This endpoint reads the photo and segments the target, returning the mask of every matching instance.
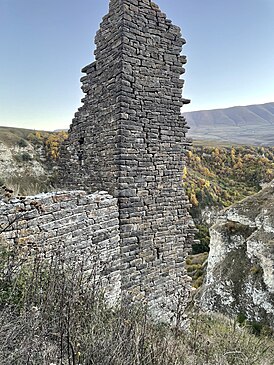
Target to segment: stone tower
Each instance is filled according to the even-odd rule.
[[[86,75],[81,79],[85,96],[69,130],[69,138],[64,146],[61,158],[61,181],[63,186],[91,191],[105,190],[118,198],[120,227],[121,249],[122,292],[136,298],[144,298],[155,311],[162,313],[171,306],[178,291],[185,282],[184,261],[193,239],[193,224],[188,212],[189,203],[181,184],[184,153],[189,144],[186,135],[187,129],[186,122],[180,111],[182,105],[189,101],[182,98],[183,80],[179,77],[184,73],[185,56],[181,55],[182,46],[185,42],[178,27],[172,24],[151,0],[110,0],[109,12],[103,19],[95,38],[96,47],[95,61],[82,70]]]

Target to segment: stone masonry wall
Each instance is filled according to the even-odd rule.
[[[177,295],[185,282],[184,260],[192,244],[194,230],[192,221],[188,212],[189,203],[181,184],[184,155],[189,143],[186,137],[187,128],[185,119],[181,114],[181,107],[188,101],[182,98],[183,81],[180,76],[184,73],[185,56],[181,55],[182,46],[185,42],[178,27],[172,24],[154,3],[149,0],[110,0],[109,12],[103,19],[95,39],[96,46],[95,61],[82,70],[87,75],[82,78],[84,95],[83,104],[76,113],[69,131],[69,138],[64,146],[60,161],[60,184],[68,188],[80,188],[87,191],[106,190],[118,198],[121,242],[122,280],[122,292],[132,297],[146,300],[156,313],[171,312],[170,308],[174,307]]]
[[[77,191],[50,193],[18,199],[14,198],[9,201],[0,200],[0,216],[1,238],[15,246],[28,247],[30,251],[37,252],[47,259],[57,253],[61,254],[66,264],[72,261],[81,263],[86,274],[92,274],[95,281],[101,284],[105,292],[106,300],[110,303],[115,303],[119,301],[121,296],[120,253],[120,242],[117,200],[105,192],[95,193],[89,195],[82,191]]]

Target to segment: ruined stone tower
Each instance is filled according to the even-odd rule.
[[[180,110],[186,100],[182,99],[183,80],[180,79],[186,59],[181,53],[182,46],[185,42],[181,35],[179,27],[173,25],[151,0],[110,0],[109,13],[104,17],[96,36],[95,62],[85,67],[83,71],[86,75],[82,79],[84,95],[83,104],[76,113],[69,131],[69,136],[61,157],[61,171],[60,176],[62,185],[71,188],[83,189],[88,191],[105,190],[118,198],[121,245],[121,262],[122,292],[129,294],[135,298],[144,298],[156,312],[172,304],[175,295],[184,283],[184,260],[193,240],[193,224],[188,212],[189,202],[181,185],[184,151],[190,143],[186,138],[187,126]]]

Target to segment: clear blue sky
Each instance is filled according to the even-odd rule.
[[[40,129],[51,129],[68,127],[75,112],[80,105],[81,93],[80,86],[81,68],[92,61],[94,48],[93,39],[102,17],[108,11],[108,0],[0,0],[0,43],[1,47],[0,68],[0,125],[4,125]],[[274,100],[274,0],[156,0],[156,2],[174,23],[180,26],[187,43],[183,52],[189,58],[186,67],[184,97],[192,99],[192,104],[184,108],[184,111],[260,103]]]

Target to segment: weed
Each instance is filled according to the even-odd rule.
[[[28,146],[28,144],[26,140],[22,138],[19,140],[18,140],[17,144],[20,148],[24,148]]]
[[[32,156],[28,153],[26,152],[22,152],[24,153],[20,153],[16,154],[13,156],[14,160],[20,163],[24,162],[28,162],[32,160]]]
[[[201,314],[197,311],[189,315],[189,325],[187,330],[153,322],[146,307],[139,305],[119,305],[109,308],[104,301],[102,289],[92,273],[88,277],[83,269],[86,262],[63,261],[64,252],[53,252],[45,258],[37,251],[8,247],[2,243],[3,249],[1,259],[1,285],[5,284],[1,296],[2,304],[0,310],[0,365],[20,364],[39,365],[57,364],[62,365],[180,365],[273,365],[274,350],[273,339],[262,336],[258,337],[251,334],[247,328],[238,326],[233,322],[222,316]],[[179,309],[178,316],[179,321],[182,314]]]

